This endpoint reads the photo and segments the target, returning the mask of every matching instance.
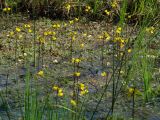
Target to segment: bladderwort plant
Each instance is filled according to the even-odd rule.
[[[0,90],[0,95],[1,107],[4,107],[5,111],[7,115],[7,118],[10,120],[11,120],[11,116],[10,111],[11,110],[6,97],[3,96],[3,92],[1,91]]]
[[[73,101],[75,101],[76,106],[78,106],[78,86],[77,88],[78,84],[78,80],[81,73],[78,71],[78,67],[79,65],[80,59],[76,58],[77,59],[73,58],[72,57],[73,68],[74,66],[73,71],[73,80],[74,78],[73,82],[74,80],[73,85]],[[75,115],[77,114],[73,115],[72,119],[77,119],[77,115]],[[78,108],[79,107],[75,107],[75,111],[78,112]],[[74,107],[73,108],[74,110]]]
[[[145,23],[147,22],[145,20],[144,18],[143,24],[141,26],[139,34],[134,42],[134,52],[132,62],[135,67],[131,68],[135,71],[133,75],[131,76],[136,79],[139,76],[143,82],[144,96],[144,100],[147,102],[151,96],[151,88],[150,83],[152,79],[153,65],[153,61],[151,61],[147,58],[148,54],[149,45],[149,41],[151,41],[151,39],[147,37],[145,37],[146,29],[146,27],[149,25]],[[136,82],[133,81],[134,86],[136,86]],[[139,72],[138,74],[138,70],[140,72],[142,76],[140,76]]]
[[[147,90],[149,86],[149,81],[150,77],[148,76],[150,76],[146,70],[145,64],[144,63],[145,63],[147,62],[143,62],[143,64],[144,68],[145,67],[143,71],[144,75],[145,73],[144,78],[145,92],[146,92],[147,92],[146,88]],[[119,17],[121,18],[120,22],[121,26],[124,21],[126,8],[126,1],[124,1],[123,7],[124,6],[121,12],[121,16]],[[114,74],[113,74],[113,91],[112,95],[113,95],[112,101],[112,105],[111,109],[113,110],[111,110],[113,113],[114,107],[114,103],[115,103],[114,99],[115,89]],[[142,32],[143,34],[143,30],[143,29],[139,31],[141,31],[138,37],[139,38],[139,42],[138,45],[140,43],[140,39],[141,41],[143,37]],[[134,62],[139,59],[137,58],[133,60]],[[113,58],[113,65],[114,67],[114,57]],[[115,69],[114,68],[113,66],[113,72],[114,73]],[[91,118],[92,120],[93,118],[94,112]],[[147,95],[144,96],[148,96],[147,93],[144,93]],[[96,104],[98,105],[100,103]],[[103,98],[103,93],[102,96]],[[114,56],[114,52],[113,55]],[[146,87],[147,85],[147,89]],[[97,109],[97,105],[96,107]]]
[[[112,89],[112,103],[111,107],[110,111],[111,109],[111,114],[113,114],[115,101],[116,92],[115,87],[116,89],[116,84],[117,84],[118,84],[119,76],[117,79],[117,83],[116,82],[115,80],[116,78],[115,76],[116,72],[116,68],[117,70],[115,63],[116,62],[115,55],[119,53],[115,52],[117,51],[117,48],[115,43],[113,41],[112,47],[113,45],[112,52],[113,52],[112,55],[112,62],[113,60],[112,67],[112,76],[109,81],[111,80],[113,81],[112,86],[113,84]],[[92,120],[94,118],[95,112],[97,109],[101,101],[104,96],[105,91],[106,92],[108,85],[108,83],[106,83],[105,86],[104,91],[103,91],[101,96],[98,102],[92,115],[90,120]],[[121,17],[120,22],[120,24],[121,26],[124,21],[124,18],[126,10],[127,1],[123,1],[123,6],[121,11],[121,15],[120,19]],[[118,34],[122,32],[121,31],[122,28],[121,27],[116,29],[121,29],[119,30],[117,31],[119,32],[116,31]],[[115,36],[114,34],[116,33],[113,33],[113,36]],[[113,39],[115,39],[114,37]]]
[[[42,101],[40,99],[40,95],[39,97],[41,91],[40,87],[38,83],[38,80],[44,78],[45,78],[45,74],[42,70],[37,73],[34,77],[33,82],[31,82],[32,77],[30,74],[28,63],[26,64],[27,70],[25,80],[25,89],[24,102],[25,100],[24,109],[24,118],[22,119],[29,120],[34,120],[36,119],[41,120],[45,119],[52,120],[57,120],[61,118],[63,120],[67,119],[71,119],[71,113],[76,114],[75,111],[72,110],[64,106],[67,106],[67,103],[65,103],[61,105],[60,99],[64,99],[63,98],[63,94],[62,94],[58,92],[62,92],[62,89],[57,86],[54,86],[53,89],[54,90],[56,91],[55,98],[52,98],[51,93],[47,93]],[[62,98],[60,98],[61,96]]]
[[[35,68],[36,66],[36,11],[34,6],[33,8],[33,18],[34,16],[33,25],[33,35],[34,33],[33,40],[33,55],[34,57],[33,56],[34,60],[34,64],[33,62]]]

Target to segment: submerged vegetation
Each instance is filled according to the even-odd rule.
[[[160,39],[160,21],[159,6],[160,4],[158,0],[67,0],[1,0],[0,3],[0,64],[0,120],[91,120],[127,120],[131,119],[140,120],[145,120],[160,119]]]

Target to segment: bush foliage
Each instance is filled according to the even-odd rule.
[[[26,12],[30,14],[32,16],[36,15],[37,16],[43,16],[53,18],[68,18],[78,16],[83,16],[87,17],[91,19],[106,19],[104,10],[107,10],[113,14],[108,18],[116,21],[115,19],[119,18],[120,14],[120,10],[125,2],[127,9],[125,17],[129,17],[133,19],[130,19],[131,22],[140,21],[143,17],[147,17],[149,21],[150,20],[156,20],[158,15],[159,7],[158,9],[159,3],[159,1],[157,0],[111,0],[105,1],[107,0],[1,0],[0,2],[1,6],[1,10],[4,7],[8,6],[12,8],[14,12]],[[87,15],[86,12],[87,7],[91,7],[87,11]]]

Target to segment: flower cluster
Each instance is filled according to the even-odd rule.
[[[88,4],[85,8],[85,12],[89,12],[91,9],[91,8]]]
[[[108,11],[107,8],[104,12],[107,14],[105,15],[110,15],[110,11]]]
[[[71,8],[71,5],[70,4],[66,4],[65,7],[65,8],[67,11],[68,14]]]
[[[119,27],[116,29],[116,33],[119,34],[121,33],[122,29],[123,28]]]
[[[75,100],[71,99],[70,101],[71,105],[75,107],[76,105],[77,107],[77,104]]]
[[[106,72],[102,72],[101,75],[103,77],[107,76],[107,73]]]
[[[55,86],[52,87],[53,90],[56,91],[58,97],[60,97],[64,96],[63,89],[55,85]]]
[[[74,76],[78,77],[82,74],[80,72],[76,72],[75,71]]]
[[[11,10],[11,8],[9,7],[5,7],[7,8],[3,8],[3,12],[10,12]]]
[[[30,24],[26,24],[25,23],[24,28],[26,28],[29,33],[33,33],[32,32]]]
[[[38,76],[43,77],[44,77],[44,73],[41,69],[37,74]]]
[[[118,5],[119,4],[115,1],[111,3],[112,8],[116,8]]]
[[[146,28],[146,32],[150,33],[151,34],[155,33],[155,28],[153,26],[151,27]]]
[[[77,63],[77,64],[81,62],[81,59],[77,58],[72,58],[72,63]]]
[[[89,92],[86,86],[82,83],[80,83],[79,86],[80,92],[80,96],[82,96],[88,93]]]

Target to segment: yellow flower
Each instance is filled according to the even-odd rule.
[[[152,26],[153,27],[146,28],[146,30],[148,33],[153,34],[155,30],[156,29]]]
[[[79,45],[81,46],[79,47],[84,48],[84,44],[83,43]]]
[[[155,30],[155,29],[152,25],[150,33],[153,34]]]
[[[116,31],[116,33],[120,34],[122,30],[121,26],[120,28],[119,26]]]
[[[29,28],[32,27],[28,24],[25,24],[24,26],[25,28]]]
[[[131,15],[128,15],[128,19],[132,18],[131,17]]]
[[[86,6],[85,11],[85,12],[89,12],[91,9],[91,7],[90,6]]]
[[[47,32],[49,36],[50,35],[53,33],[50,31]]]
[[[134,95],[142,95],[142,94],[138,89],[131,87],[132,88],[128,88],[128,97],[130,97]]]
[[[102,72],[101,75],[103,77],[105,77],[107,75],[106,72]]]
[[[88,35],[85,33],[82,35],[85,37]]]
[[[58,96],[60,97],[64,96],[63,92],[58,92]]]
[[[75,61],[75,63],[78,63],[82,61],[78,58],[76,58]]]
[[[54,28],[56,28],[56,24],[55,24],[51,26]]]
[[[27,27],[30,28],[31,27],[28,23]]]
[[[83,83],[81,83],[79,84],[80,94],[81,96],[87,94],[88,92],[88,91]]]
[[[128,49],[128,53],[131,53],[132,50],[130,49]]]
[[[71,105],[76,106],[77,104],[75,100],[70,100]]]
[[[90,10],[86,9],[85,8],[85,12],[88,12]]]
[[[124,47],[124,43],[120,43],[120,48],[123,48]]]
[[[75,35],[77,35],[77,32],[75,31],[72,33]]]
[[[59,88],[58,91],[59,93],[63,92],[62,88]]]
[[[85,90],[85,85],[82,83],[79,84],[80,90]]]
[[[123,39],[119,39],[120,44],[121,43],[125,43],[125,40]]]
[[[152,30],[149,32],[152,34],[155,32]]]
[[[25,58],[27,55],[27,53],[26,53],[23,54]]]
[[[69,23],[72,24],[75,22],[72,20],[70,20]]]
[[[105,13],[108,15],[110,15],[110,13],[106,8]]]
[[[104,35],[107,41],[111,39],[110,35],[106,32],[104,32]]]
[[[128,90],[129,94],[133,94],[134,90],[134,88],[129,88]]]
[[[44,72],[42,70],[38,72],[37,75],[41,77],[45,76],[44,75]]]
[[[58,86],[56,86],[56,85],[51,88],[56,91],[59,89]]]
[[[3,11],[6,12],[7,10],[7,8],[3,8]]]
[[[71,5],[69,4],[67,4],[65,8],[69,14],[70,8],[71,10]]]
[[[79,22],[79,18],[75,18],[76,23],[78,20]]]
[[[60,28],[60,24],[57,24],[57,28]]]
[[[67,23],[64,23],[64,27],[68,26],[67,25]]]
[[[21,39],[23,38],[23,35],[19,35],[18,38]]]
[[[41,44],[44,44],[45,43],[45,39],[41,37],[40,36],[39,40]]]
[[[16,27],[16,31],[19,32],[22,30],[18,27]]]
[[[85,89],[85,90],[80,91],[80,96],[82,96],[88,93],[89,91]]]
[[[66,7],[68,9],[70,9],[71,5],[69,4],[67,4]]]
[[[60,28],[60,24],[55,24],[51,26],[54,28]]]
[[[28,32],[31,33],[33,31],[30,29],[28,29]]]
[[[72,63],[76,62],[75,61],[75,58],[72,58]]]
[[[121,40],[121,37],[114,37],[116,38],[112,41],[117,42]]]
[[[76,37],[75,39],[75,36],[72,36],[72,40],[75,41]]]
[[[52,32],[52,35],[55,35],[56,33],[57,32]]]
[[[13,30],[11,33],[10,31],[10,36],[13,36],[14,34]]]
[[[90,6],[86,6],[88,7],[86,8],[90,10],[92,8]]]
[[[10,8],[6,9],[9,11],[12,9]]]
[[[78,58],[72,58],[72,63],[78,63],[82,61]]]
[[[80,76],[80,72],[75,72],[75,76],[78,77]]]
[[[3,8],[3,11],[6,12],[12,11],[11,10],[11,8],[7,7],[9,8]]]
[[[101,35],[98,36],[99,39],[103,39],[103,36]]]
[[[118,4],[117,3],[116,1],[115,1],[111,3],[112,8],[116,8]]]
[[[44,35],[47,36],[48,34],[48,32],[44,32]]]
[[[52,40],[55,41],[57,38],[54,36],[52,36]]]
[[[124,74],[125,72],[121,70],[120,73],[120,74]]]
[[[63,92],[62,88],[57,88],[58,92],[57,96],[58,95],[60,97],[62,97],[64,95]]]

